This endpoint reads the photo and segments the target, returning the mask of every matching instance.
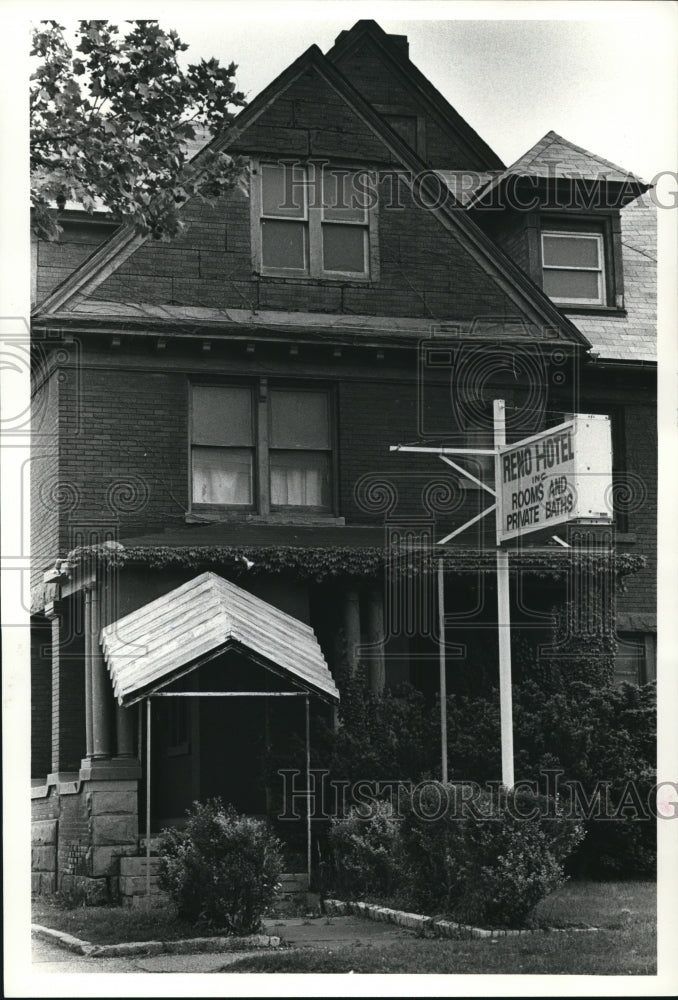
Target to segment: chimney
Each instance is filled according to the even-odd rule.
[[[409,58],[409,43],[406,35],[401,35],[389,34],[388,37],[391,43],[404,58]]]
[[[406,35],[387,34],[386,36],[390,41],[394,49],[402,56],[409,59],[409,43]],[[349,30],[342,30],[336,38],[335,41],[335,45],[342,41],[344,37],[350,33]]]

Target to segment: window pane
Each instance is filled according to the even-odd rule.
[[[302,219],[306,217],[305,208],[305,180],[306,174],[303,168],[292,164],[286,165],[263,164],[261,168],[262,186],[262,209],[264,215]]]
[[[272,220],[262,220],[262,259],[265,267],[290,268],[301,270],[306,270],[306,225],[302,223]]]
[[[557,236],[544,234],[543,239],[543,265],[599,268],[599,242],[596,238],[580,236]]]
[[[252,393],[248,387],[193,386],[192,443],[203,445],[222,446],[253,446],[252,405]]]
[[[310,392],[287,390],[275,390],[270,392],[271,432],[271,446],[275,448],[296,449],[318,449],[329,448],[329,402],[327,392]]]
[[[193,503],[247,505],[252,503],[252,452],[245,449],[229,449],[194,447],[192,451]]]
[[[367,175],[363,171],[359,174],[339,168],[325,168],[323,172],[323,218],[327,220],[364,223],[366,218],[367,193],[360,188],[366,188],[368,181]]]
[[[366,273],[366,228],[350,225],[323,225],[322,229],[323,237],[323,270],[328,271]]]
[[[544,291],[549,297],[571,300],[586,300],[597,302],[601,300],[599,289],[599,272],[545,270],[544,272]]]
[[[330,507],[329,474],[329,454],[320,452],[272,452],[270,453],[271,473],[271,504],[276,506]]]

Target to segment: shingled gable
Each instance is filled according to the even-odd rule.
[[[449,170],[458,169],[484,171],[504,170],[504,164],[494,151],[457,112],[409,58],[406,37],[389,35],[374,20],[360,20],[349,30],[341,33],[327,56],[358,88],[363,96],[379,111],[388,105],[423,115],[427,125],[427,152],[422,158],[433,167]]]
[[[491,194],[505,183],[508,178],[533,178],[548,181],[560,180],[575,181],[598,181],[607,185],[618,186],[622,192],[621,203],[627,203],[651,187],[640,178],[617,165],[569,141],[553,131],[550,131],[529,150],[502,172],[494,176],[489,183],[474,195],[469,204],[470,208],[481,205],[489,200]]]
[[[211,148],[245,152],[281,151],[281,146],[287,155],[347,156],[346,147],[355,145],[353,134],[348,132],[352,123],[364,148],[355,159],[404,169],[407,184],[427,170],[426,166],[320,51],[313,45],[243,110],[230,130],[210,144]],[[88,321],[139,319],[161,323],[219,324],[221,328],[247,329],[251,336],[252,325],[281,327],[281,313],[260,305],[255,308],[188,308],[155,298],[154,308],[142,308],[144,295],[151,287],[156,294],[162,278],[137,278],[137,293],[127,301],[107,302],[106,298],[95,298],[92,293],[119,271],[136,251],[143,249],[145,253],[176,253],[180,269],[192,245],[183,237],[169,245],[136,235],[130,228],[123,228],[72,274],[37,308],[36,321],[58,318]],[[426,218],[435,216],[461,248],[468,273],[474,271],[485,284],[495,288],[497,302],[502,301],[501,315],[512,311],[539,328],[548,327],[550,337],[588,348],[590,343],[517,266],[513,264],[461,209],[450,194],[449,204],[426,210]],[[275,111],[282,100],[285,114],[299,114],[298,101],[291,100],[303,77],[308,92],[309,74],[313,75],[313,100],[305,102],[304,111],[312,107],[314,125],[298,120],[290,128],[280,129]],[[374,310],[367,316],[355,307],[350,318],[351,325],[380,334]],[[305,309],[297,314],[312,318],[317,328],[333,327],[345,317]],[[340,110],[341,127],[333,130],[322,127],[328,106],[317,97],[323,89],[324,99]],[[299,146],[290,150],[285,143],[290,130]],[[339,142],[336,152],[331,145]],[[184,209],[197,201],[193,198]]]

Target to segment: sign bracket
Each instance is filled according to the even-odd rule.
[[[502,781],[509,790],[514,784],[511,660],[511,630],[509,576],[509,552],[506,542],[532,532],[546,532],[562,548],[571,548],[567,541],[547,530],[583,518],[610,523],[611,515],[599,513],[605,505],[606,487],[611,481],[611,455],[609,417],[589,414],[574,414],[562,423],[506,447],[506,401],[496,398],[493,402],[493,448],[461,448],[441,446],[393,445],[389,450],[394,452],[435,454],[455,471],[495,497],[494,503],[437,542],[441,546],[494,511],[496,524],[497,627],[498,633]],[[494,456],[494,489],[488,485],[447,456]],[[441,706],[444,689],[445,646],[442,560],[438,560],[438,605],[441,624],[440,635]],[[447,773],[447,721],[441,713],[441,744],[443,781]],[[510,505],[506,495],[507,489],[512,491]],[[545,497],[548,482],[549,497]]]

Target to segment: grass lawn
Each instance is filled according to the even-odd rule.
[[[533,917],[538,925],[560,927],[601,927],[601,932],[557,932],[493,939],[430,940],[414,937],[398,941],[397,946],[371,938],[363,944],[331,945],[265,953],[240,960],[224,968],[223,972],[404,973],[452,974],[456,973],[648,975],[656,973],[656,885],[650,882],[572,882],[539,904]],[[191,938],[204,933],[194,925],[177,921],[172,906],[147,912],[140,908],[82,907],[67,909],[39,898],[34,904],[33,921],[95,943]]]
[[[650,881],[601,882],[573,881],[540,903],[533,914],[536,925],[559,927],[600,927],[599,933],[563,932],[494,939],[400,941],[396,947],[371,941],[362,946],[352,945],[331,950],[307,949],[258,955],[236,961],[222,970],[229,973],[342,973],[499,974],[656,975],[656,885]]]
[[[141,907],[81,906],[67,909],[41,898],[34,901],[32,921],[50,928],[66,932],[76,937],[97,944],[107,944],[151,940],[159,941],[184,939],[201,936],[201,932],[194,924],[178,921],[172,906],[154,909],[148,912]]]
[[[656,937],[654,927],[644,922],[623,930],[594,933],[569,932],[536,934],[524,937],[460,941],[411,939],[394,945],[369,943],[363,946],[351,945],[330,950],[306,949],[268,953],[241,959],[222,968],[223,973],[294,973],[469,974],[535,974],[656,975]]]
[[[615,929],[645,922],[656,925],[657,901],[657,883],[646,881],[610,882],[597,882],[580,880],[569,882],[561,889],[545,899],[534,909],[533,918],[538,926],[569,927],[597,927]]]

